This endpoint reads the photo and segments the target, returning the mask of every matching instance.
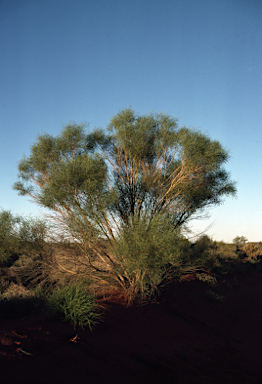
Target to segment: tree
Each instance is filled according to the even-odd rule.
[[[78,244],[86,258],[79,258],[79,265],[93,270],[95,278],[107,280],[110,275],[132,297],[137,294],[144,296],[146,291],[153,292],[167,274],[167,268],[177,265],[179,257],[178,240],[182,228],[190,219],[210,206],[220,204],[225,196],[235,194],[235,186],[222,166],[229,158],[228,152],[216,141],[199,132],[185,127],[179,128],[177,120],[165,114],[152,114],[144,116],[137,116],[132,109],[124,109],[113,117],[108,127],[108,134],[99,128],[86,135],[83,125],[67,125],[59,136],[55,138],[47,134],[40,135],[31,149],[31,155],[19,162],[19,181],[13,186],[22,195],[28,195],[37,203],[50,209],[59,226]]]
[[[240,247],[245,245],[245,243],[249,240],[246,237],[242,236],[237,236],[233,239],[233,243],[237,245],[237,247]]]

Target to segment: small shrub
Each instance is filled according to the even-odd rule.
[[[17,262],[19,262],[19,258],[24,254],[28,255],[31,253],[35,255],[40,253],[44,250],[45,242],[49,226],[46,222],[40,219],[26,218],[13,215],[11,212],[2,210],[0,213],[0,267],[10,267]]]
[[[205,273],[196,273],[196,278],[200,281],[205,282],[212,286],[216,285],[217,283],[217,279],[214,277]]]
[[[24,298],[30,296],[32,296],[32,292],[28,290],[27,290],[21,285],[11,282],[7,289],[5,291],[2,295],[3,298],[10,299],[14,297],[19,297]]]
[[[216,242],[213,242],[208,236],[204,235],[197,240],[194,244],[189,245],[185,242],[183,242],[182,250],[183,258],[183,264],[187,267],[195,268],[195,270],[200,269],[198,268],[212,269],[214,261],[217,259],[217,247]]]
[[[16,272],[11,268],[0,268],[0,293],[3,293],[9,288],[10,284],[19,284],[20,282],[20,280]]]
[[[247,257],[250,262],[253,262],[259,259],[262,255],[262,248],[257,245],[253,243],[246,243],[242,248],[245,253]]]
[[[91,329],[100,322],[101,314],[97,312],[99,306],[96,304],[95,297],[86,289],[88,283],[76,281],[57,289],[47,298],[47,310],[49,318],[65,321],[69,321],[73,323],[74,327],[79,326],[83,327],[87,326]]]
[[[17,248],[19,243],[19,239],[17,234],[16,227],[19,221],[18,217],[13,216],[11,212],[2,210],[0,213],[0,266],[4,267],[9,266],[13,263],[12,262],[11,258]]]
[[[213,254],[211,259],[210,257],[211,265],[210,263],[211,268],[215,273],[216,271],[220,273],[225,274],[229,273],[233,271],[238,260],[239,260],[239,256],[236,252],[236,246],[233,244],[227,244],[223,242],[214,242],[213,248],[212,250]]]
[[[18,234],[20,246],[21,247],[28,250],[43,250],[45,243],[45,238],[47,237],[47,233],[50,227],[44,220],[37,218],[27,217],[29,218],[20,218]]]
[[[54,278],[54,256],[51,249],[50,251],[47,246],[45,250],[44,248],[41,252],[36,252],[30,253],[29,251],[27,255],[22,255],[16,263],[12,267],[19,278],[21,282],[26,288],[31,289],[36,289],[42,286],[51,286],[55,285]]]
[[[9,287],[4,293],[0,295],[0,318],[20,318],[25,316],[40,308],[42,301],[38,298],[35,295],[32,291],[28,291],[22,286],[12,283]]]

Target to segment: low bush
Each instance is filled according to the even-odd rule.
[[[243,251],[246,255],[248,259],[248,260],[252,261],[253,260],[259,260],[262,256],[262,247],[256,244],[252,243],[246,243],[242,248]]]
[[[78,326],[82,327],[87,326],[92,330],[101,320],[101,313],[97,312],[99,308],[95,300],[95,297],[88,291],[87,282],[75,281],[67,285],[56,289],[47,299],[46,304],[47,313],[49,318],[73,323],[74,329]]]
[[[22,217],[19,220],[19,225],[17,234],[19,239],[19,247],[27,251],[34,250],[38,251],[43,250],[45,243],[46,236],[50,227],[47,222],[38,218],[26,217],[28,218]]]
[[[8,289],[4,293],[0,295],[0,318],[20,318],[28,315],[35,311],[39,310],[43,304],[43,300],[39,297],[37,297],[33,291],[26,290],[23,286],[11,283]]]
[[[7,267],[3,268],[0,268],[0,294],[4,293],[9,287],[12,284],[19,284],[20,282],[19,276],[17,274],[12,268],[8,268]]]
[[[215,286],[217,283],[217,279],[213,276],[209,275],[205,273],[196,273],[196,278],[200,281],[205,282],[212,286]]]
[[[12,259],[11,261],[12,256],[15,252],[19,244],[19,238],[17,234],[17,225],[19,221],[19,218],[11,214],[11,212],[2,210],[0,213],[0,267],[10,266],[12,263]]]
[[[19,260],[16,261],[12,267],[16,274],[19,278],[23,286],[29,289],[37,289],[43,286],[52,288],[52,286],[56,285],[54,275],[55,271],[54,262],[54,256],[52,250],[48,246],[40,252],[35,251],[29,252],[20,256]]]
[[[212,272],[218,272],[223,274],[231,272],[235,268],[236,264],[239,260],[239,254],[238,256],[236,245],[232,244],[227,244],[223,242],[219,242],[213,241],[208,236],[204,235],[197,240],[194,244],[190,244],[189,242],[185,241],[182,242],[182,249],[184,270],[185,270],[187,274],[190,269],[195,272],[199,271]]]

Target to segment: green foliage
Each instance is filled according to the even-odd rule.
[[[230,244],[226,244],[222,242],[217,242],[216,245],[215,257],[213,262],[213,266],[214,270],[224,274],[230,273],[235,269],[236,265],[239,260],[239,256],[234,245]]]
[[[181,248],[184,270],[186,271],[191,269],[191,271],[205,270],[206,272],[217,271],[221,273],[226,273],[230,272],[234,268],[236,264],[239,259],[239,255],[237,254],[235,245],[231,244],[226,244],[223,242],[216,242],[211,239],[207,236],[203,234],[194,244],[184,241]]]
[[[133,217],[127,228],[123,228],[110,250],[115,260],[117,266],[115,271],[117,275],[118,281],[126,295],[128,301],[132,301],[132,298],[137,297],[142,301],[153,296],[158,290],[158,286],[164,281],[174,275],[174,270],[179,268],[180,254],[180,247],[179,249],[180,238],[179,231],[175,232],[172,224],[164,216],[156,215],[151,221],[146,217],[141,218]]]
[[[196,242],[192,244],[188,243],[184,241],[182,244],[182,248],[183,260],[185,266],[195,267],[196,269],[201,268],[211,268],[216,257],[217,256],[216,251],[216,243],[211,240],[207,235],[202,235]]]
[[[17,232],[17,225],[19,222],[19,218],[11,214],[11,212],[2,210],[0,213],[0,266],[5,266],[12,262],[11,258],[17,249],[19,242],[19,238]]]
[[[47,300],[47,310],[50,317],[56,319],[72,322],[74,327],[79,326],[83,327],[88,326],[91,330],[101,321],[101,313],[98,312],[98,307],[96,303],[95,298],[87,289],[87,283],[76,281],[55,290]]]
[[[225,195],[231,195],[235,193],[234,183],[230,182],[228,175],[221,167],[228,159],[228,154],[217,141],[212,141],[205,135],[187,128],[179,128],[176,119],[164,114],[141,116],[136,116],[132,110],[127,109],[114,116],[108,128],[112,133],[112,143],[106,156],[113,165],[115,181],[117,186],[118,196],[115,208],[123,221],[127,220],[130,214],[144,210],[154,212],[167,212],[171,214],[175,226],[179,226],[186,222],[191,216],[208,205],[219,204]]]
[[[237,236],[233,239],[233,243],[237,245],[239,247],[243,246],[247,241],[248,241],[246,237],[242,236]]]
[[[18,235],[21,248],[29,247],[31,249],[43,249],[49,226],[46,221],[42,220],[38,218],[32,218],[20,218],[20,223],[18,231]]]
[[[46,235],[47,235],[48,226],[46,222],[40,219],[26,218],[19,216],[14,216],[11,212],[2,210],[0,213],[0,266],[10,266],[13,262],[17,260],[19,254],[29,248],[32,249],[42,249],[44,245]]]
[[[67,125],[57,138],[47,134],[39,135],[35,144],[31,148],[30,156],[21,160],[19,164],[19,180],[13,187],[22,195],[28,195],[37,203],[52,210],[58,229],[63,237],[75,241],[83,253],[85,259],[79,259],[79,263],[82,273],[85,265],[87,275],[92,270],[93,278],[107,280],[113,278],[125,290],[129,288],[134,293],[150,291],[166,276],[166,266],[172,250],[174,256],[178,254],[177,234],[189,219],[201,213],[208,206],[220,204],[225,196],[235,195],[235,186],[223,168],[229,157],[228,152],[216,141],[197,131],[183,127],[179,128],[177,120],[165,114],[152,114],[138,117],[132,109],[125,109],[113,117],[108,127],[108,134],[98,128],[86,135],[83,125]],[[167,246],[166,252],[160,238],[155,234],[159,231],[166,240]],[[159,239],[160,246],[151,239],[152,235]],[[165,226],[168,227],[167,236],[163,236]],[[108,247],[102,245],[106,238]],[[171,265],[175,265],[177,261],[172,260]],[[135,269],[131,268],[132,262]]]
[[[0,293],[4,295],[9,292],[10,285],[20,289],[23,285],[29,288],[34,288],[40,284],[43,284],[50,280],[50,255],[45,244],[45,239],[47,232],[47,225],[43,220],[37,219],[19,217],[14,215],[7,211],[0,212]]]

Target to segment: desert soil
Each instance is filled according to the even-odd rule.
[[[91,332],[88,328],[74,330],[70,324],[47,321],[44,314],[34,314],[22,319],[0,320],[0,384],[94,384],[104,384],[174,383],[182,384],[195,383],[203,384],[224,383],[262,383],[262,271],[256,271],[236,277],[224,275],[219,279],[218,292],[225,298],[220,302],[206,300],[205,293],[211,289],[208,285],[189,276],[188,281],[170,283],[164,290],[157,303],[127,308],[122,305],[121,300],[113,297],[105,302],[104,321]]]

